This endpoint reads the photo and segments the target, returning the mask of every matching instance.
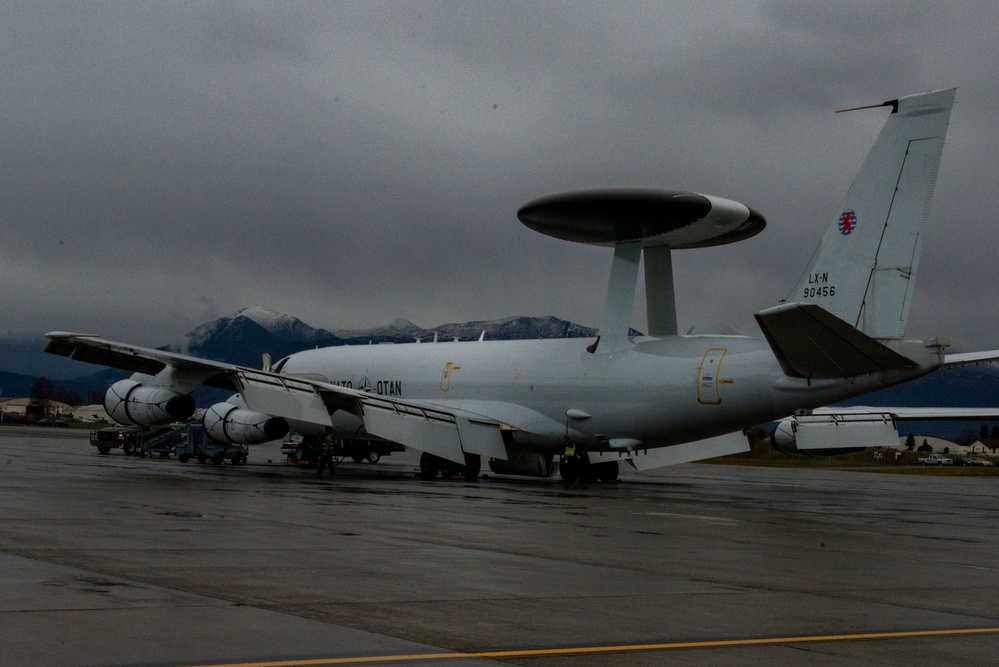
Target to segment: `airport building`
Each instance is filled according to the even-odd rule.
[[[992,441],[986,442],[979,440],[967,445],[963,445],[940,437],[919,435],[914,434],[915,450],[925,444],[929,445],[933,452],[960,455],[974,454],[991,456],[996,453],[995,449]],[[899,449],[903,451],[907,450],[906,443],[907,435],[899,438],[900,443]]]
[[[5,414],[14,414],[23,417],[29,414],[35,414],[42,416],[68,415],[72,412],[73,408],[69,405],[60,401],[52,400],[47,400],[45,406],[35,405],[35,400],[30,398],[16,398],[10,398],[0,399],[0,413]]]
[[[34,399],[26,398],[5,398],[0,400],[0,414],[7,415],[14,415],[19,420],[29,414],[35,413],[39,416],[46,416],[50,417],[57,416],[70,417],[76,420],[87,421],[109,420],[103,405],[97,404],[73,407],[61,401],[49,400],[43,414],[38,413],[32,403]]]

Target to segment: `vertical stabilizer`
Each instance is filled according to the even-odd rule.
[[[913,292],[925,222],[928,215],[955,90],[951,89],[906,97],[886,103],[892,112],[849,190],[804,274],[787,301],[816,304],[873,338],[886,339],[903,338]]]

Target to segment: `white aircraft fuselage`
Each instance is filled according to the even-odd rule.
[[[924,375],[939,366],[931,356],[918,367],[885,371],[844,379],[811,380],[786,376],[766,340],[742,336],[700,336],[640,337],[624,350],[603,354],[586,351],[592,339],[423,343],[322,348],[293,354],[279,365],[282,373],[303,376],[378,395],[465,411],[500,421],[511,427],[514,442],[553,452],[564,449],[566,438],[588,451],[667,446],[720,435],[780,418],[801,409],[811,409]],[[334,427],[339,437],[358,437],[360,421],[347,413],[334,413]]]

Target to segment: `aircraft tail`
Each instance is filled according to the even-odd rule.
[[[891,106],[892,112],[849,190],[844,202],[787,302],[816,304],[870,337],[878,339],[899,339],[903,337],[913,292],[920,251],[955,91],[951,89],[904,97],[877,106]]]

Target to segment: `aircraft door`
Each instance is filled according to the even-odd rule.
[[[698,401],[703,404],[721,404],[721,399],[719,388],[720,379],[719,374],[722,361],[727,352],[726,348],[710,348],[703,357],[698,370],[697,385]]]

